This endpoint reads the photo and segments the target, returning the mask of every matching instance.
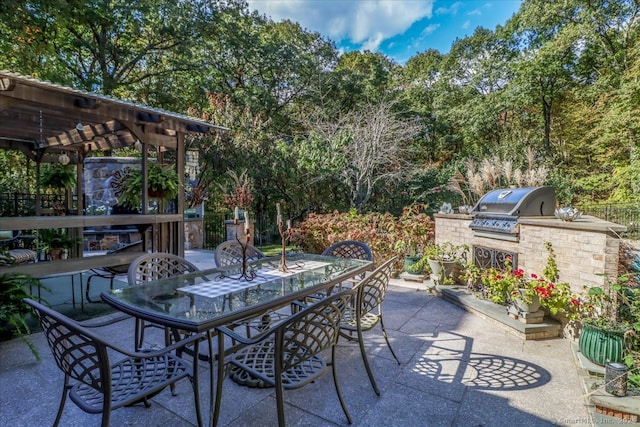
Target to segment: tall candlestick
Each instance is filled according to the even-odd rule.
[[[291,229],[291,220],[287,220],[286,226],[287,224],[287,229]]]
[[[239,208],[236,206],[234,210],[234,219],[236,223],[239,219]]]
[[[282,218],[280,206],[280,203],[276,203],[277,213],[277,224],[281,224],[282,222]]]

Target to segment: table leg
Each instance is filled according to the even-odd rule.
[[[72,294],[72,306],[75,310],[75,287],[74,274],[69,275],[71,276]]]
[[[215,407],[212,410],[211,418],[212,422],[212,426],[217,426],[219,419],[219,415],[221,403],[222,384],[224,377],[224,361],[225,357],[224,344],[224,334],[217,332],[218,338],[218,356],[217,383],[215,395]],[[209,344],[210,360],[212,361],[216,358],[213,357],[211,339],[211,331],[208,332],[209,338]],[[214,379],[213,370],[213,362],[211,362],[210,368],[212,372],[211,377],[211,392],[213,392],[213,383]],[[212,404],[214,396],[211,394]]]
[[[81,272],[79,272],[80,286],[80,294],[81,312],[85,313],[84,312],[84,306],[83,287],[83,273]]]

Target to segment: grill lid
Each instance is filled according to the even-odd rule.
[[[555,195],[555,191],[553,187],[544,186],[544,187],[509,188],[492,190],[483,196],[472,210],[472,215],[495,215],[497,214],[515,216],[553,216],[556,203]]]

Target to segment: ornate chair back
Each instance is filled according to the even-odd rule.
[[[131,264],[128,269],[128,282],[130,286],[140,285],[146,282],[172,277],[182,274],[195,272],[200,270],[196,266],[187,260],[179,256],[168,253],[149,253],[136,258]],[[135,343],[136,349],[142,348],[144,341],[145,329],[148,327],[160,327],[152,323],[148,323],[141,319],[136,318],[135,331]],[[171,342],[171,331],[165,327],[165,346]],[[173,331],[174,336],[179,332]]]
[[[372,253],[369,247],[364,242],[348,240],[350,241],[343,241],[335,243],[323,251],[321,255],[333,256],[337,257],[359,259],[372,261],[373,259]]]
[[[175,276],[182,274],[199,271],[198,267],[184,258],[173,254],[165,253],[149,253],[141,256],[135,259],[128,268],[128,281],[129,285],[138,285],[147,282]]]
[[[364,364],[371,384],[376,394],[380,396],[380,391],[375,381],[365,350],[362,332],[372,330],[379,322],[387,345],[395,360],[400,364],[399,360],[392,348],[384,325],[382,313],[382,303],[386,296],[390,279],[393,272],[393,265],[397,257],[393,257],[381,265],[369,275],[355,285],[356,293],[355,306],[350,307],[345,314],[340,327],[341,331],[340,335],[351,341],[358,341]],[[373,312],[377,307],[377,313]]]
[[[242,247],[237,241],[229,240],[231,241],[226,241],[220,244],[216,247],[214,256],[216,267],[223,267],[231,265],[242,264]],[[251,261],[264,258],[265,254],[260,250],[254,246],[248,245],[246,249],[247,251],[247,260]]]

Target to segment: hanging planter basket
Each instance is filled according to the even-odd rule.
[[[152,198],[157,198],[161,199],[165,198],[166,194],[166,192],[162,190],[156,190],[148,189],[147,195]]]

